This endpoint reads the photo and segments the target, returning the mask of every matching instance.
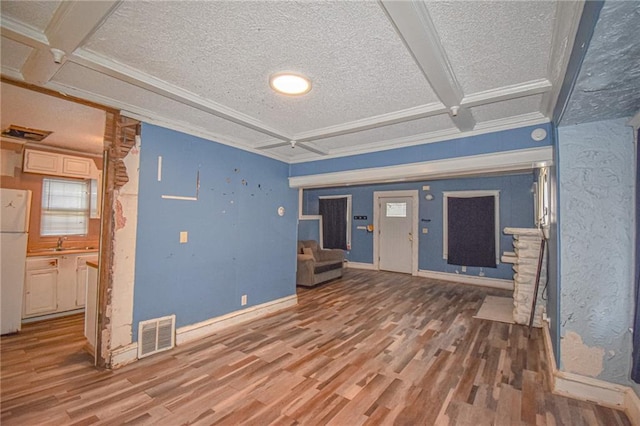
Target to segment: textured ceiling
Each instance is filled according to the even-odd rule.
[[[170,2],[124,0],[46,2],[2,1],[2,76],[56,90],[122,110],[124,114],[289,162],[298,162],[380,150],[546,122],[554,109],[582,11],[582,2],[540,1],[497,2],[373,1],[193,1]],[[306,96],[290,97],[275,94],[268,86],[269,75],[282,71],[295,71],[311,78],[313,88]],[[60,64],[54,62],[49,48],[62,49],[66,53]],[[627,21],[628,6],[610,19]],[[625,44],[621,35],[614,42]],[[298,141],[293,150],[290,141]]]
[[[624,117],[631,117],[640,110],[640,1],[614,1],[605,3],[602,10],[573,92],[561,121],[562,125],[573,124]]]

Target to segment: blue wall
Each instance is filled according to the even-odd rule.
[[[631,334],[629,330],[633,323],[634,297],[633,243],[634,141],[632,128],[627,125],[628,118],[558,127],[560,212],[561,220],[559,225],[560,245],[561,310],[559,319],[562,333],[560,358],[562,370],[593,377],[619,384],[635,386],[629,379],[631,363]]]
[[[550,123],[525,127],[431,143],[364,154],[316,161],[292,164],[290,170],[290,176],[300,176],[342,171],[404,164],[491,153],[548,146],[552,144],[552,127]],[[547,137],[539,142],[532,140],[531,135],[532,129],[543,128],[547,131]]]
[[[138,321],[176,313],[178,328],[252,306],[295,294],[297,203],[297,191],[288,187],[288,164],[223,145],[152,125],[143,124],[141,150],[133,324],[134,341],[137,340]],[[195,201],[161,199],[162,195],[194,196],[196,191],[196,175],[199,169],[200,180],[199,199]],[[179,244],[180,231],[188,231],[188,244]],[[162,181],[158,183],[158,156],[162,156]],[[277,215],[278,206],[284,206],[287,211],[283,218]],[[248,295],[248,305],[240,306],[242,294]]]
[[[419,269],[433,271],[454,273],[461,270],[459,266],[447,264],[442,256],[443,226],[443,191],[480,190],[500,190],[500,231],[506,227],[533,227],[533,196],[531,190],[534,179],[533,173],[527,174],[477,178],[448,179],[406,183],[354,186],[348,187],[304,190],[303,214],[318,214],[319,196],[352,194],[352,216],[368,216],[368,221],[352,221],[352,249],[345,255],[351,262],[373,263],[373,234],[356,228],[360,226],[373,223],[373,191],[412,190],[419,190],[419,219],[427,219],[431,222],[419,222],[419,228],[428,227],[428,234],[423,234],[420,230],[419,253]],[[499,264],[496,269],[488,268],[482,269],[486,277],[495,278],[512,279],[513,271],[510,264]],[[512,236],[502,235],[500,243],[500,255],[505,251],[512,251]],[[479,275],[480,268],[470,267],[466,269],[469,275]],[[427,193],[433,194],[434,200],[428,201],[424,198]],[[430,191],[422,191],[422,185],[430,185]]]

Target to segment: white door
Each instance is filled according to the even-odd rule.
[[[382,270],[406,273],[412,273],[413,245],[413,237],[412,233],[413,225],[413,214],[412,197],[381,197],[379,208],[379,269]]]

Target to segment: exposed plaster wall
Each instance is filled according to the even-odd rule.
[[[633,317],[632,243],[633,207],[632,199],[634,183],[633,166],[634,151],[632,129],[626,125],[628,119],[618,119],[558,128],[559,141],[560,243],[561,312],[560,318],[562,338],[560,369],[620,384],[630,385],[631,337],[629,330]]]
[[[138,204],[139,161],[141,144],[138,137],[135,145],[123,160],[126,167],[128,182],[115,192],[115,217],[116,227],[114,239],[113,286],[111,296],[111,304],[109,312],[111,317],[111,350],[128,345],[132,342],[132,327],[134,283]]]

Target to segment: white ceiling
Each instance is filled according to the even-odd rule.
[[[122,110],[125,114],[289,162],[306,161],[417,144],[549,121],[561,86],[582,9],[582,2],[523,1],[509,2],[336,1],[98,1],[32,2],[5,0],[1,1],[2,75],[57,90]],[[269,90],[269,75],[285,70],[306,74],[313,82],[313,90],[303,97],[285,97]],[[62,49],[66,54],[61,64],[55,64],[49,48]],[[295,150],[290,148],[290,140],[298,141]]]

